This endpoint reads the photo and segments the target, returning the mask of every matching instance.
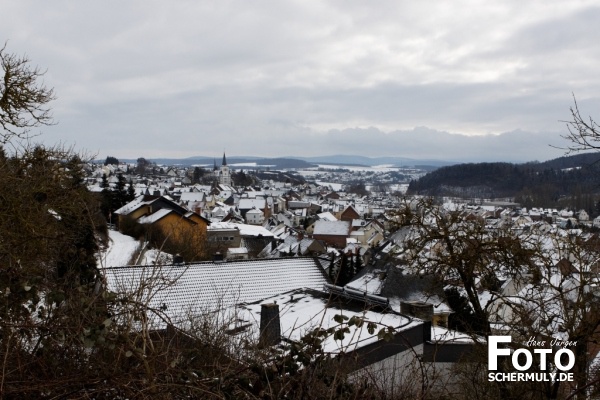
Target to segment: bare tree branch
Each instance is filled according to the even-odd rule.
[[[34,127],[53,124],[53,119],[48,103],[55,99],[53,88],[47,88],[41,80],[45,72],[36,67],[32,67],[27,56],[19,56],[6,52],[6,43],[0,50],[0,64],[4,75],[0,81],[0,128],[0,144],[5,144],[14,139],[26,139],[30,137],[30,130]]]
[[[592,117],[586,118],[582,117],[578,107],[577,100],[573,94],[574,104],[570,109],[572,119],[568,121],[560,121],[566,123],[569,134],[560,135],[571,143],[565,147],[555,147],[564,150],[566,155],[584,151],[600,150],[600,127],[596,121]]]

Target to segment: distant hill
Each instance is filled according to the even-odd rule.
[[[562,204],[574,208],[583,208],[595,211],[594,203],[600,192],[600,154],[582,154],[566,157],[562,157],[544,162],[534,162],[522,164],[500,163],[477,163],[459,164],[440,168],[409,184],[408,194],[488,198],[513,198],[525,205],[549,207]]]
[[[573,168],[586,165],[591,165],[596,163],[600,163],[600,154],[596,153],[586,153],[584,154],[580,154],[569,156],[560,157],[558,158],[543,162],[533,163],[542,169],[549,168],[560,169]]]
[[[397,167],[413,167],[419,165],[424,165],[436,167],[451,165],[456,163],[441,160],[419,159],[414,159],[402,157],[370,157],[351,155],[328,155],[330,156],[308,157],[295,157],[311,163],[324,164],[358,165],[365,166],[391,165]]]
[[[304,168],[308,168],[316,166],[316,165],[301,159],[291,158],[271,158],[249,157],[231,157],[227,156],[227,164],[235,168],[237,164],[242,168],[265,168],[281,169]],[[216,158],[199,156],[181,159],[165,158],[159,158],[147,159],[150,161],[162,165],[177,165],[186,166],[199,165],[211,168],[215,162],[217,166],[221,166],[221,158]],[[132,159],[131,160],[123,159],[121,161],[136,163],[136,160]]]
[[[369,157],[349,155],[332,155],[330,156],[308,157],[294,156],[271,158],[248,156],[239,156],[227,157],[227,163],[235,168],[235,164],[256,164],[256,168],[267,167],[275,169],[309,168],[321,164],[352,166],[368,166],[389,165],[397,167],[413,167],[418,166],[422,169],[432,170],[441,166],[445,166],[454,164],[453,162],[424,159],[420,160],[401,157]],[[194,165],[214,166],[215,161],[218,167],[221,163],[221,158],[208,157],[204,156],[196,156],[182,159],[166,158],[153,158],[148,160],[157,164],[190,166]],[[121,159],[120,161],[136,163],[136,159]]]

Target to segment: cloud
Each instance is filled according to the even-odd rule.
[[[575,92],[583,112],[595,113],[600,103],[597,87],[600,52],[597,45],[599,8],[593,1],[564,2],[548,1],[482,3],[470,0],[443,3],[427,1],[409,3],[386,0],[373,4],[360,1],[214,2],[105,1],[101,3],[58,1],[47,4],[26,0],[5,5],[0,20],[10,51],[28,54],[34,63],[48,69],[46,84],[55,87],[58,98],[53,107],[60,125],[43,130],[45,142],[64,141],[105,155],[187,156],[222,152],[271,156],[296,154],[313,155],[340,149],[353,154],[364,151],[376,156],[390,151],[390,143],[404,152],[458,159],[470,154],[511,158],[528,146],[538,147],[529,134],[501,136],[515,141],[489,154],[481,146],[503,132],[560,132]],[[494,134],[485,140],[456,137],[450,142],[444,131],[469,135]],[[422,132],[418,126],[430,127],[432,132]],[[463,147],[448,146],[458,140]]]

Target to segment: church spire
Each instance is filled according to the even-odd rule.
[[[227,164],[225,153],[224,151],[224,153],[222,163],[223,166],[226,166]]]

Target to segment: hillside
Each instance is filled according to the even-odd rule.
[[[227,156],[228,165],[235,166],[243,163],[247,167],[261,169],[271,168],[280,169],[308,168],[316,166],[318,164],[365,166],[392,165],[398,167],[408,167],[412,166],[427,169],[434,169],[443,166],[451,165],[456,163],[441,160],[423,159],[414,159],[402,157],[368,157],[352,155],[329,155],[331,156],[309,157],[294,156],[269,158],[252,156]],[[188,166],[197,165],[212,166],[215,162],[220,166],[221,158],[202,156],[196,156],[185,158],[148,158],[149,161],[162,165],[175,165]],[[124,162],[135,163],[137,159],[122,158],[120,161]],[[103,162],[105,159],[98,159],[97,162]]]
[[[439,168],[416,181],[411,182],[407,194],[487,198],[513,198],[525,205],[546,207],[567,206],[575,208],[584,208],[593,211],[597,195],[600,195],[600,161],[600,154],[582,154],[568,157],[563,157],[540,163],[513,164],[509,163],[477,163],[461,164]]]
[[[236,167],[263,169],[270,168],[279,169],[308,168],[313,167],[316,165],[300,159],[288,158],[278,158],[242,157],[229,157],[228,155],[227,160],[229,166]],[[160,165],[170,165],[191,166],[195,165],[212,167],[215,162],[219,167],[221,163],[221,158],[214,158],[200,156],[180,159],[170,158],[153,158],[148,160]],[[120,159],[125,162],[135,163],[136,159]]]

